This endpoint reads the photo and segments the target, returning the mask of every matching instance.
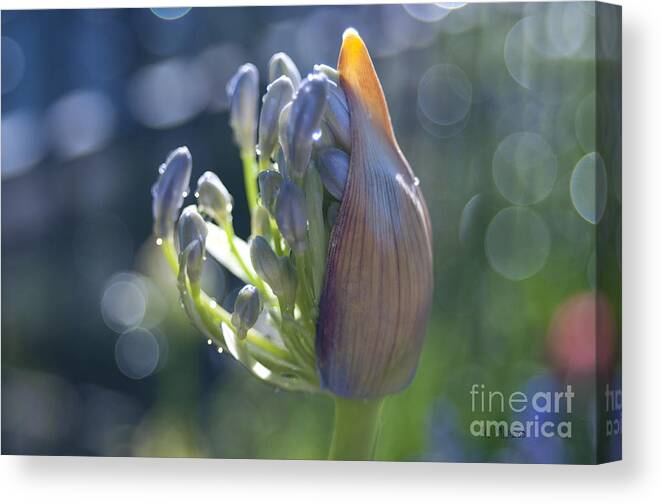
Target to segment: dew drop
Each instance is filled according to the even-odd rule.
[[[322,133],[321,128],[313,133],[312,138],[315,141],[317,141],[321,139]]]
[[[220,347],[218,347],[217,350],[218,353],[221,354],[223,353],[223,349]]]
[[[207,341],[208,346],[209,345],[212,345],[212,339],[209,338]]]
[[[418,177],[414,177],[413,181],[413,185],[415,186],[419,186],[420,185],[420,181]]]
[[[198,199],[199,199],[199,192],[196,191],[194,194],[195,198]]]
[[[156,244],[157,246],[161,246],[163,243],[163,239],[159,237],[159,238],[156,239]]]
[[[161,175],[165,173],[165,165],[163,164],[161,165],[160,166],[158,170],[159,174]]]
[[[188,191],[184,191],[182,194],[182,195],[185,199],[188,195],[189,194]]]
[[[217,307],[217,303],[215,299],[211,299],[209,303],[210,307],[214,309]]]

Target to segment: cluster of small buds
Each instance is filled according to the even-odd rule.
[[[279,52],[270,59],[268,70],[269,81],[259,109],[259,72],[253,64],[243,64],[226,86],[230,102],[230,125],[243,162],[247,198],[251,212],[251,237],[245,241],[235,235],[232,224],[233,198],[216,173],[208,171],[198,178],[195,194],[197,204],[184,208],[177,222],[176,217],[188,192],[193,159],[185,146],[169,155],[152,190],[155,235],[159,244],[172,245],[171,264],[179,271],[179,286],[183,305],[194,324],[221,350],[227,350],[254,372],[262,367],[270,371],[261,377],[281,386],[297,389],[318,388],[314,348],[316,320],[329,236],[347,178],[350,146],[349,115],[346,97],[338,84],[338,72],[325,65],[314,66],[314,72],[303,79],[291,57]],[[200,286],[203,261],[207,252],[246,283],[237,296],[231,313],[205,294]],[[262,333],[255,327],[261,317],[270,328]],[[273,334],[279,335],[279,341],[273,341]]]
[[[246,197],[251,219],[251,234],[246,240],[235,235],[232,219],[233,198],[216,174],[207,171],[198,180],[195,194],[198,204],[186,207],[176,222],[189,188],[193,159],[185,146],[173,151],[159,170],[159,179],[153,187],[154,234],[176,276],[181,302],[190,320],[219,350],[226,351],[261,379],[283,388],[310,391],[326,390],[338,396],[363,399],[383,396],[403,390],[410,382],[417,368],[432,296],[432,256],[430,219],[418,181],[397,144],[382,88],[364,42],[353,28],[344,32],[337,70],[319,64],[303,79],[292,59],[280,52],[269,61],[269,81],[259,109],[259,72],[253,64],[243,64],[227,85],[230,102],[230,123],[242,163]],[[231,312],[201,289],[202,263],[208,254],[244,283]]]

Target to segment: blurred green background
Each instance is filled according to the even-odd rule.
[[[175,147],[188,145],[194,157],[193,180],[205,170],[217,171],[235,198],[235,225],[240,236],[248,232],[240,160],[229,129],[225,85],[240,64],[250,60],[258,66],[265,89],[266,63],[274,52],[287,51],[305,75],[315,63],[335,64],[344,28],[355,26],[367,43],[383,85],[400,145],[419,178],[433,218],[435,252],[435,298],[427,339],[417,376],[408,391],[387,401],[376,458],[384,460],[547,462],[591,463],[598,445],[609,456],[619,456],[619,442],[608,442],[597,420],[600,382],[619,388],[621,228],[620,141],[620,9],[587,2],[474,4],[454,3],[417,5],[35,11],[2,11],[2,453],[22,454],[276,458],[324,458],[331,438],[333,403],[328,397],[282,392],[255,380],[228,357],[215,352],[189,324],[178,302],[174,281],[151,237],[150,187],[166,154]],[[468,427],[474,418],[469,393],[474,382],[502,392],[561,390],[570,382],[577,393],[572,439],[487,439],[471,437]],[[207,260],[206,289],[230,307],[240,283]],[[590,292],[601,291],[600,303]]]

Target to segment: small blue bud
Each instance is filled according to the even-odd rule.
[[[277,161],[278,159],[279,171],[286,177],[286,163],[289,159],[288,123],[292,106],[291,102],[284,106],[280,114],[278,122],[278,137],[281,148],[278,154]],[[281,156],[284,162],[280,163]]]
[[[298,69],[290,57],[286,53],[280,52],[272,56],[269,62],[269,82],[273,82],[279,77],[284,75],[288,77],[293,85],[294,89],[298,88],[301,82],[301,76]]]
[[[331,147],[323,150],[319,152],[317,165],[320,176],[324,186],[329,193],[337,200],[341,200],[348,176],[350,159],[348,155],[343,151],[337,148]]]
[[[277,296],[280,286],[281,268],[278,256],[274,252],[268,242],[261,236],[255,236],[250,243],[250,256],[253,267],[257,273],[271,288]]]
[[[251,233],[253,236],[260,235],[267,238],[271,236],[271,226],[270,215],[267,209],[261,205],[257,205],[254,210],[251,220]]]
[[[198,179],[196,191],[195,195],[197,199],[199,211],[208,216],[221,225],[230,218],[233,206],[233,198],[220,179],[214,172],[207,171]]]
[[[294,93],[294,89],[290,79],[286,76],[281,76],[274,81],[267,87],[267,91],[263,98],[263,103],[260,115],[259,124],[259,146],[260,156],[264,159],[271,159],[278,144],[278,125],[280,114],[285,105],[291,101]]]
[[[187,271],[191,284],[198,284],[202,273],[202,263],[205,253],[205,244],[208,231],[206,223],[193,204],[183,209],[177,224],[177,230],[178,242],[180,251],[183,251],[190,247],[193,248],[188,256]]]
[[[328,79],[322,74],[311,74],[302,82],[292,103],[287,126],[286,140],[288,144],[287,152],[288,168],[288,173],[297,180],[302,180],[309,163],[315,136],[319,131],[321,119],[326,106],[328,91]]]
[[[282,184],[276,204],[275,217],[279,229],[282,235],[294,252],[299,253],[304,252],[307,246],[306,239],[308,223],[305,196],[301,188],[293,182],[286,181]]]
[[[324,115],[324,119],[334,136],[337,143],[340,147],[348,152],[351,150],[350,119],[349,109],[346,95],[341,87],[332,82],[329,82],[328,90],[327,105]]]
[[[242,152],[253,152],[256,142],[257,117],[259,88],[259,73],[254,65],[248,63],[241,66],[229,82],[226,89],[230,103],[230,124],[233,130],[235,141]]]
[[[294,307],[297,285],[297,281],[295,272],[288,258],[284,257],[278,257],[272,249],[267,241],[261,236],[257,236],[250,242],[250,256],[253,267],[257,273],[271,288],[276,296],[288,307]]]
[[[240,340],[245,338],[248,330],[256,323],[263,308],[262,300],[257,289],[253,286],[248,284],[243,287],[239,292],[235,301],[234,308],[231,318],[232,323],[237,331],[237,336]]]
[[[274,170],[261,171],[258,177],[258,182],[261,200],[264,207],[267,209],[273,214],[275,210],[275,206],[277,199],[283,180],[282,174]]]
[[[339,72],[335,69],[327,65],[323,64],[317,64],[313,66],[313,71],[316,73],[322,73],[332,82],[339,85]]]
[[[152,207],[154,222],[154,235],[160,240],[167,239],[172,236],[178,213],[189,190],[189,184],[192,168],[192,157],[187,147],[180,147],[169,154],[165,162],[159,168],[159,178],[152,187],[151,191],[153,199]]]

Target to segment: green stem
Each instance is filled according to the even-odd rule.
[[[257,203],[257,197],[258,193],[257,184],[257,166],[254,153],[250,152],[242,153],[241,158],[243,166],[244,181],[246,193],[246,197],[251,216],[254,212],[254,209]]]
[[[373,460],[376,441],[379,428],[379,421],[384,399],[362,400],[355,400],[335,397],[335,420],[334,431],[329,454],[329,460]]]

